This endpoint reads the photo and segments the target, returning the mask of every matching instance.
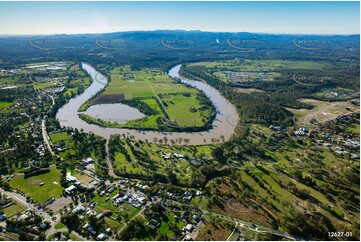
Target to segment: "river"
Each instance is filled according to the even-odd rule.
[[[238,123],[239,117],[235,107],[228,100],[223,97],[219,91],[204,82],[187,79],[179,76],[179,72],[181,65],[177,65],[170,69],[168,75],[174,78],[180,78],[181,82],[189,84],[198,89],[203,91],[212,102],[216,108],[216,116],[213,122],[213,128],[207,131],[197,132],[172,132],[144,131],[132,129],[116,128],[106,128],[93,124],[89,124],[78,117],[78,110],[81,105],[105,87],[107,83],[107,78],[101,74],[88,64],[82,63],[82,68],[92,77],[93,81],[91,85],[81,94],[71,99],[63,106],[59,110],[56,117],[61,126],[75,128],[79,130],[82,129],[87,133],[91,132],[104,138],[109,139],[112,134],[124,134],[127,136],[134,136],[134,139],[152,142],[154,138],[161,139],[165,137],[169,140],[189,139],[188,145],[193,145],[212,144],[215,139],[219,139],[222,143],[221,135],[226,141],[234,134],[236,125]],[[114,112],[114,119],[121,120],[130,120],[141,117],[142,113],[126,105],[112,104],[101,107],[109,109],[101,113],[96,109],[96,115],[106,120],[112,119],[109,115]]]

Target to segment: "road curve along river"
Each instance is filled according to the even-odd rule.
[[[80,119],[78,110],[82,104],[104,88],[108,81],[106,77],[101,74],[88,64],[82,63],[82,68],[92,77],[93,81],[91,85],[81,94],[71,99],[58,110],[56,117],[61,126],[74,128],[79,130],[82,129],[87,133],[91,132],[104,138],[109,139],[112,134],[124,134],[127,136],[134,136],[134,139],[152,142],[154,138],[161,139],[165,137],[169,140],[175,140],[180,138],[185,139],[189,139],[188,145],[193,145],[212,144],[214,139],[218,139],[222,142],[221,136],[223,136],[226,141],[234,134],[236,125],[238,123],[239,117],[235,107],[226,99],[221,95],[219,91],[204,82],[187,79],[179,76],[179,72],[181,65],[174,66],[168,73],[171,78],[180,78],[181,82],[189,84],[198,89],[203,91],[213,103],[216,108],[217,113],[213,123],[213,128],[207,131],[197,132],[170,132],[148,131],[144,131],[132,129],[114,128],[106,128],[93,124],[89,124]]]

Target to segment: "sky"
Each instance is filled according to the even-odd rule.
[[[0,2],[0,34],[54,34],[103,33],[123,31],[169,29],[197,30],[219,32],[283,33],[298,34],[360,34],[360,2],[354,2]]]

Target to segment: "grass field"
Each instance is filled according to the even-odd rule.
[[[57,142],[70,139],[70,138],[67,133],[68,132],[58,132],[60,133],[56,133],[50,134],[50,137],[53,143],[57,143]]]
[[[33,84],[33,86],[35,90],[39,90],[48,88],[53,87],[54,84],[52,83],[43,83],[41,84]]]
[[[7,217],[8,218],[9,218],[20,213],[26,209],[27,208],[23,206],[16,203],[14,203],[14,204],[10,206],[3,209],[4,213]]]
[[[155,95],[164,94],[183,92],[198,92],[193,88],[189,88],[181,84],[178,84],[168,77],[168,75],[159,71],[153,71],[148,69],[144,69],[140,71],[131,72],[128,68],[127,73],[124,73],[124,69],[120,68],[116,68],[111,71],[111,81],[102,94],[102,95],[113,94],[119,94],[123,93],[126,99],[130,99],[142,97],[150,97]],[[132,73],[133,78],[130,80],[124,77],[126,75],[130,73]]]
[[[210,109],[208,109],[204,112],[200,110],[201,106],[198,101],[194,96],[187,97],[181,94],[175,95],[170,95],[166,98],[162,97],[162,101],[166,103],[165,109],[169,116],[171,120],[175,122],[178,126],[187,127],[191,127],[193,126],[198,127],[204,125],[203,119],[204,115],[205,117],[209,116]]]
[[[0,109],[4,109],[12,105],[14,103],[12,102],[0,102]]]
[[[229,61],[215,62],[203,62],[193,63],[189,66],[204,66],[210,69],[219,69],[233,71],[275,71],[280,68],[293,69],[321,69],[325,67],[325,64],[319,62],[309,61],[297,61],[275,60],[245,60],[241,61],[233,60],[227,60]]]
[[[358,136],[360,135],[360,126],[359,124],[355,125],[357,124],[353,125],[352,126],[347,128],[347,130]]]
[[[93,178],[88,176],[84,174],[76,173],[77,174],[72,174],[78,181],[85,184],[90,182],[94,179]]]
[[[30,177],[25,179],[23,175],[16,175],[9,183],[12,188],[23,191],[24,193],[40,203],[44,203],[49,199],[55,197],[55,198],[59,197],[62,193],[63,189],[60,185],[60,171],[54,166],[50,166],[50,172],[43,174],[35,176]],[[37,185],[42,182],[44,182],[43,186]]]

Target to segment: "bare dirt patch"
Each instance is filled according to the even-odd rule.
[[[222,224],[219,224],[211,223],[207,225],[206,226],[206,227],[202,229],[202,230],[199,234],[196,239],[196,241],[225,241],[232,231],[231,229],[226,226]]]
[[[332,120],[338,117],[338,116],[357,111],[359,111],[359,107],[355,106],[348,101],[330,102],[321,101],[313,99],[300,99],[299,101],[311,104],[315,107],[311,109],[296,109],[286,108],[295,114],[297,123],[300,125],[312,125],[311,120],[315,120],[319,123],[328,122],[326,121]]]
[[[263,91],[258,89],[252,88],[234,88],[234,92],[241,93],[250,93],[259,92],[263,92]]]
[[[212,204],[211,210],[217,213],[222,214],[227,216],[231,215],[233,217],[238,219],[252,222],[266,226],[271,226],[272,219],[263,209],[261,204],[257,204],[249,199],[241,199],[233,197],[231,198],[223,197],[219,203]],[[224,192],[232,192],[234,189],[226,183],[219,184],[219,189]]]

